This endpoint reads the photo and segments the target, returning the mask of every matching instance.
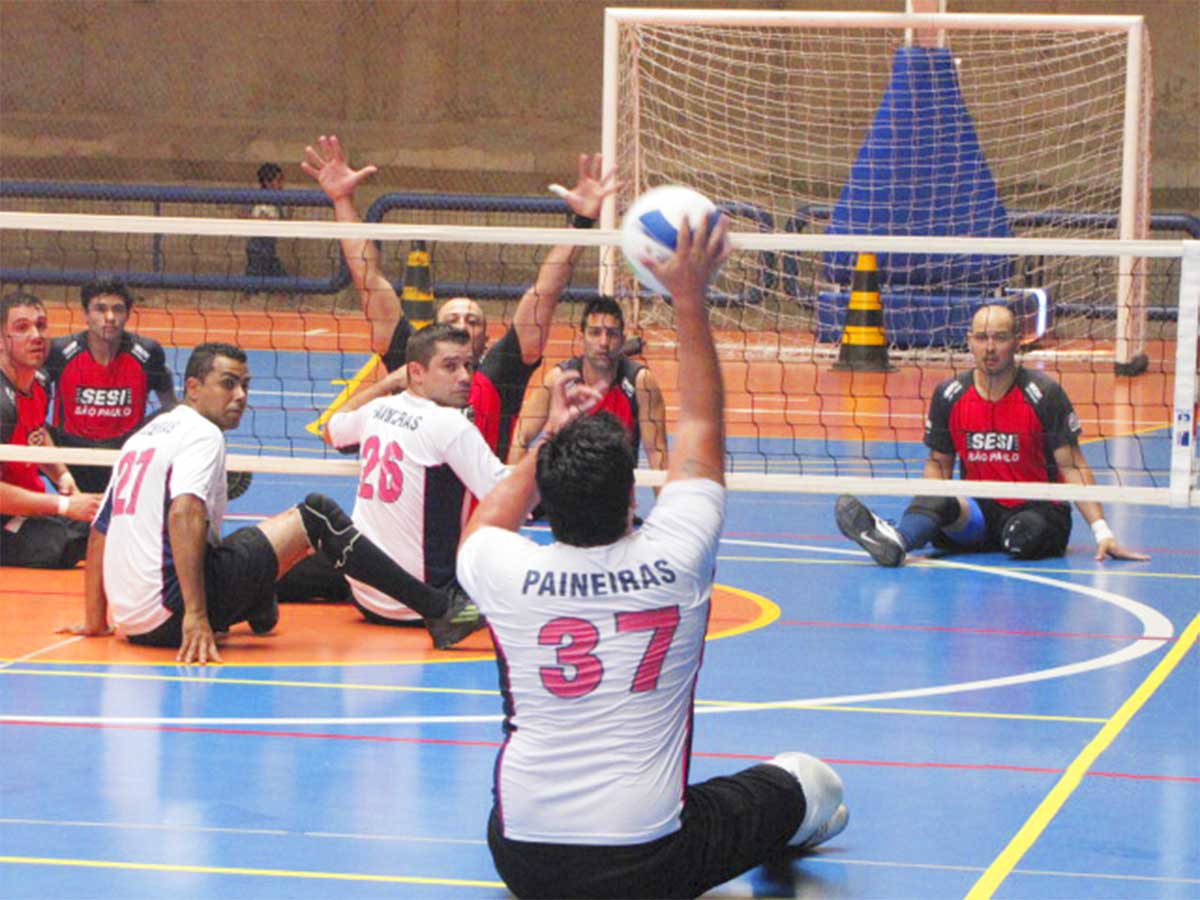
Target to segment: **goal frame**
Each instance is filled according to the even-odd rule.
[[[622,25],[772,26],[794,28],[840,28],[870,30],[905,30],[909,37],[917,33],[937,33],[952,30],[1063,31],[1123,32],[1127,35],[1126,66],[1124,85],[1124,119],[1121,155],[1121,192],[1117,237],[1121,240],[1145,239],[1149,218],[1149,127],[1142,128],[1144,88],[1143,80],[1145,24],[1141,15],[1085,15],[913,12],[908,13],[683,9],[613,7],[605,10],[602,97],[602,152],[609,161],[617,160],[619,97],[619,33]],[[1116,290],[1118,301],[1113,365],[1118,374],[1137,375],[1147,367],[1144,350],[1147,303],[1144,281],[1134,270],[1140,261],[1125,256],[1119,258]],[[615,250],[609,247],[602,261],[600,290],[612,294]],[[610,229],[617,226],[616,196],[609,195],[601,210],[601,226]],[[634,322],[640,316],[635,296]]]

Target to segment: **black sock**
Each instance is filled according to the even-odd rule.
[[[341,508],[329,498],[319,493],[312,493],[298,506],[310,544],[340,571],[396,599],[425,617],[436,618],[444,614],[448,607],[448,598],[444,593],[415,578],[360,532]]]

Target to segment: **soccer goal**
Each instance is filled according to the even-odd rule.
[[[681,183],[701,191],[728,210],[738,230],[837,235],[1143,239],[1147,236],[1149,209],[1150,56],[1148,35],[1141,16],[1092,16],[617,9],[606,10],[602,149],[618,166],[624,188],[605,211],[604,225],[612,228],[636,195],[662,183]],[[894,360],[936,358],[961,346],[972,311],[1000,297],[1024,312],[1026,341],[1046,353],[1109,360],[1120,375],[1144,370],[1151,273],[1138,270],[1146,262],[1126,255],[1103,260],[908,252],[880,254],[878,261],[886,334]],[[815,335],[817,346],[835,353],[844,326],[856,248],[833,252],[763,252],[730,266],[720,285],[727,320],[745,328],[797,329]],[[608,289],[633,299],[646,322],[670,317],[668,307],[638,294],[632,281],[615,266]]]

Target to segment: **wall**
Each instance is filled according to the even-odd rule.
[[[284,162],[292,187],[307,181],[297,167],[305,144],[324,131],[337,131],[360,161],[372,161],[384,168],[372,187],[537,192],[547,180],[569,177],[578,151],[599,148],[602,0],[434,0],[430,2],[254,2],[137,0],[80,2],[0,0],[0,173],[3,177],[248,184],[259,161]],[[951,0],[952,11],[1145,13],[1154,45],[1156,105],[1153,170],[1156,209],[1200,209],[1200,74],[1195,59],[1200,40],[1200,5],[1191,0],[1159,0],[1149,3],[1108,0]],[[901,10],[898,0],[823,3],[692,3],[688,6]]]

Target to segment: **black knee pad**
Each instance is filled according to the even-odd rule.
[[[914,498],[907,507],[906,512],[919,513],[935,520],[941,528],[945,528],[955,523],[961,514],[961,509],[958,499],[954,497],[943,497],[919,496]]]
[[[338,539],[353,532],[352,522],[342,508],[334,501],[325,495],[316,492],[308,494],[304,501],[297,505],[310,543],[317,551],[339,553],[342,548]]]
[[[1022,510],[1008,519],[1003,528],[1001,536],[1001,545],[1015,559],[1039,559],[1049,556],[1056,555],[1052,530],[1044,515],[1038,510]]]

